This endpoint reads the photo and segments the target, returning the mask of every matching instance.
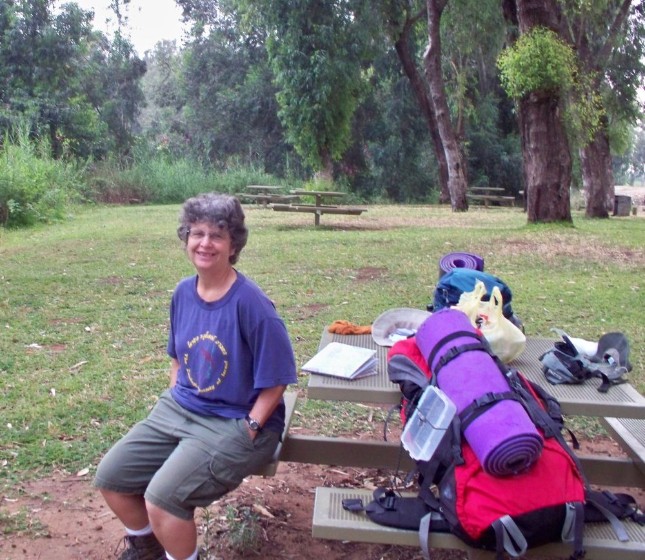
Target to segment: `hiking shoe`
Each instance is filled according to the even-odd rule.
[[[143,536],[125,536],[114,554],[118,554],[120,548],[124,546],[125,548],[117,558],[120,560],[166,560],[165,550],[154,534]]]

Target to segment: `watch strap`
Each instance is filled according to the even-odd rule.
[[[259,432],[262,431],[262,427],[259,422],[255,419],[248,415],[247,414],[246,419],[250,429],[253,431]]]

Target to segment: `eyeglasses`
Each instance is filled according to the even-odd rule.
[[[221,241],[224,237],[224,231],[209,232],[201,230],[195,230],[189,229],[188,234],[189,238],[196,241],[203,241],[209,238],[212,242]]]

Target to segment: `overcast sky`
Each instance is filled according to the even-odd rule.
[[[143,55],[147,50],[151,50],[158,41],[165,39],[176,39],[179,46],[181,42],[182,31],[181,18],[181,10],[173,0],[131,0],[126,8],[130,30],[130,38],[138,54]],[[94,9],[95,14],[94,27],[105,32],[109,32],[115,28],[115,18],[113,13],[109,8],[110,0],[59,0],[59,5],[69,2],[75,2],[82,8],[86,10]],[[113,20],[110,25],[106,26],[106,18]]]

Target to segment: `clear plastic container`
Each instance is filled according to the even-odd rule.
[[[431,458],[441,442],[456,413],[456,406],[442,390],[430,384],[424,391],[414,412],[407,422],[401,436],[402,445],[409,453],[412,459],[426,461]]]

